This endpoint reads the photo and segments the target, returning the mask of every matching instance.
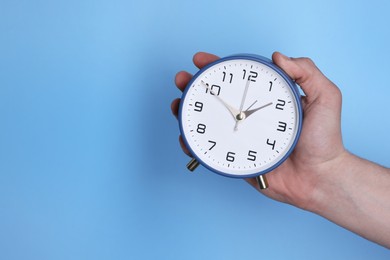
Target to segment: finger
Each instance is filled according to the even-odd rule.
[[[329,79],[325,77],[322,73],[316,66],[313,61],[308,58],[290,58],[276,51],[272,56],[274,63],[284,70],[289,76],[299,84],[304,92],[308,97],[311,100],[315,99],[321,96],[326,95],[335,90],[338,89]]]
[[[178,112],[179,108],[180,100],[178,97],[177,99],[173,100],[171,104],[171,109],[172,113],[176,118],[177,120],[178,116]]]
[[[185,88],[189,82],[191,80],[192,76],[191,74],[185,71],[180,71],[182,72],[177,73],[175,77],[175,83],[178,88],[182,91],[184,91]]]
[[[219,59],[219,57],[213,54],[208,53],[204,52],[199,52],[194,55],[193,60],[194,64],[199,68],[201,68],[212,62],[213,62]]]
[[[256,178],[245,178],[245,181],[249,184],[259,192],[269,197],[272,197],[272,193],[273,193],[270,188],[262,189],[260,187],[258,182]],[[268,175],[266,176],[268,184],[270,185],[270,174],[266,174]]]
[[[259,186],[257,182],[256,178],[245,178],[245,181],[248,183],[254,188],[260,192],[261,192],[261,189],[260,191]]]
[[[181,135],[180,134],[179,139],[180,145],[184,153],[191,157],[192,157],[191,153],[190,152],[186,146],[183,139]]]

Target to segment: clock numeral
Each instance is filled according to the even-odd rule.
[[[233,152],[228,152],[226,158],[226,160],[230,162],[234,162],[235,158],[234,155],[236,154]]]
[[[253,81],[251,82],[256,82],[255,78],[256,79],[257,78],[258,74],[258,73],[254,71],[249,71],[248,80]],[[243,79],[246,79],[246,76],[247,72],[244,68],[243,70]]]
[[[279,120],[278,125],[277,131],[285,132],[286,131],[287,123],[280,121]]]
[[[207,141],[213,145],[208,149],[211,150],[216,146],[216,142],[214,141],[209,140]]]
[[[269,81],[270,86],[269,87],[269,92],[271,92],[273,84],[273,82],[271,81]]]
[[[195,105],[194,111],[199,112],[201,112],[203,108],[203,103],[201,102],[195,102],[194,107]]]
[[[278,101],[275,108],[280,110],[284,110],[285,102],[286,104],[285,100],[278,99]]]
[[[274,150],[276,142],[276,140],[275,140],[272,142],[271,143],[269,139],[268,138],[266,143],[272,147],[272,150]]]
[[[248,156],[247,160],[253,161],[257,160],[256,159],[257,152],[255,151],[249,150],[248,152]]]
[[[226,76],[227,73],[225,72],[223,72],[223,77],[222,81],[225,82]],[[230,78],[229,83],[232,83],[233,75],[232,73],[229,73]]]
[[[219,96],[221,89],[221,87],[217,85],[213,85],[210,87],[210,93],[211,95],[215,95]],[[209,88],[206,88],[206,93],[208,93],[209,92]],[[208,84],[207,85],[208,87]]]
[[[198,124],[197,128],[197,132],[201,134],[204,134],[206,129],[206,125],[199,123],[201,124]]]

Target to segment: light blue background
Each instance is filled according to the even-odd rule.
[[[260,54],[269,58],[275,49],[291,56],[309,56],[343,91],[343,130],[345,146],[353,153],[390,167],[389,120],[390,20],[390,5],[388,1],[340,1],[336,0],[316,1],[173,1],[77,0],[59,1],[37,0],[0,0],[0,259],[329,259],[390,259],[389,251],[313,214],[271,200],[259,194],[243,181],[221,177],[200,168],[192,175],[185,168],[188,159],[181,151],[177,141],[179,129],[175,119],[170,113],[170,101],[180,95],[173,85],[174,74],[181,69],[197,72],[191,62],[192,56],[196,51],[207,51],[223,56],[243,52]]]

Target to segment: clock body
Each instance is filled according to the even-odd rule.
[[[244,178],[262,175],[274,169],[286,160],[293,150],[299,138],[302,126],[302,112],[299,89],[287,74],[268,59],[258,55],[242,54],[222,58],[206,66],[193,76],[183,93],[179,109],[179,122],[181,134],[186,145],[194,158],[205,167],[219,174],[230,177]]]

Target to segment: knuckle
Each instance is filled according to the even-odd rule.
[[[332,104],[336,106],[340,105],[342,102],[342,94],[341,90],[334,84],[332,83],[329,85],[321,91],[322,93],[322,98],[321,98],[324,102],[328,104]]]
[[[301,58],[296,58],[296,60],[299,65],[306,70],[312,71],[316,69],[317,68],[314,62],[311,58],[307,57],[299,57]]]
[[[302,73],[302,76],[300,81],[303,83],[308,83],[315,79],[318,74],[319,71],[315,64],[310,58],[306,57],[296,58],[297,64],[304,73]]]
[[[310,58],[306,57],[302,57],[301,59],[304,64],[312,66],[316,66],[315,65],[314,61]]]
[[[342,98],[342,93],[340,89],[335,85],[333,85],[332,91],[332,95],[333,95],[335,99],[341,102]]]

